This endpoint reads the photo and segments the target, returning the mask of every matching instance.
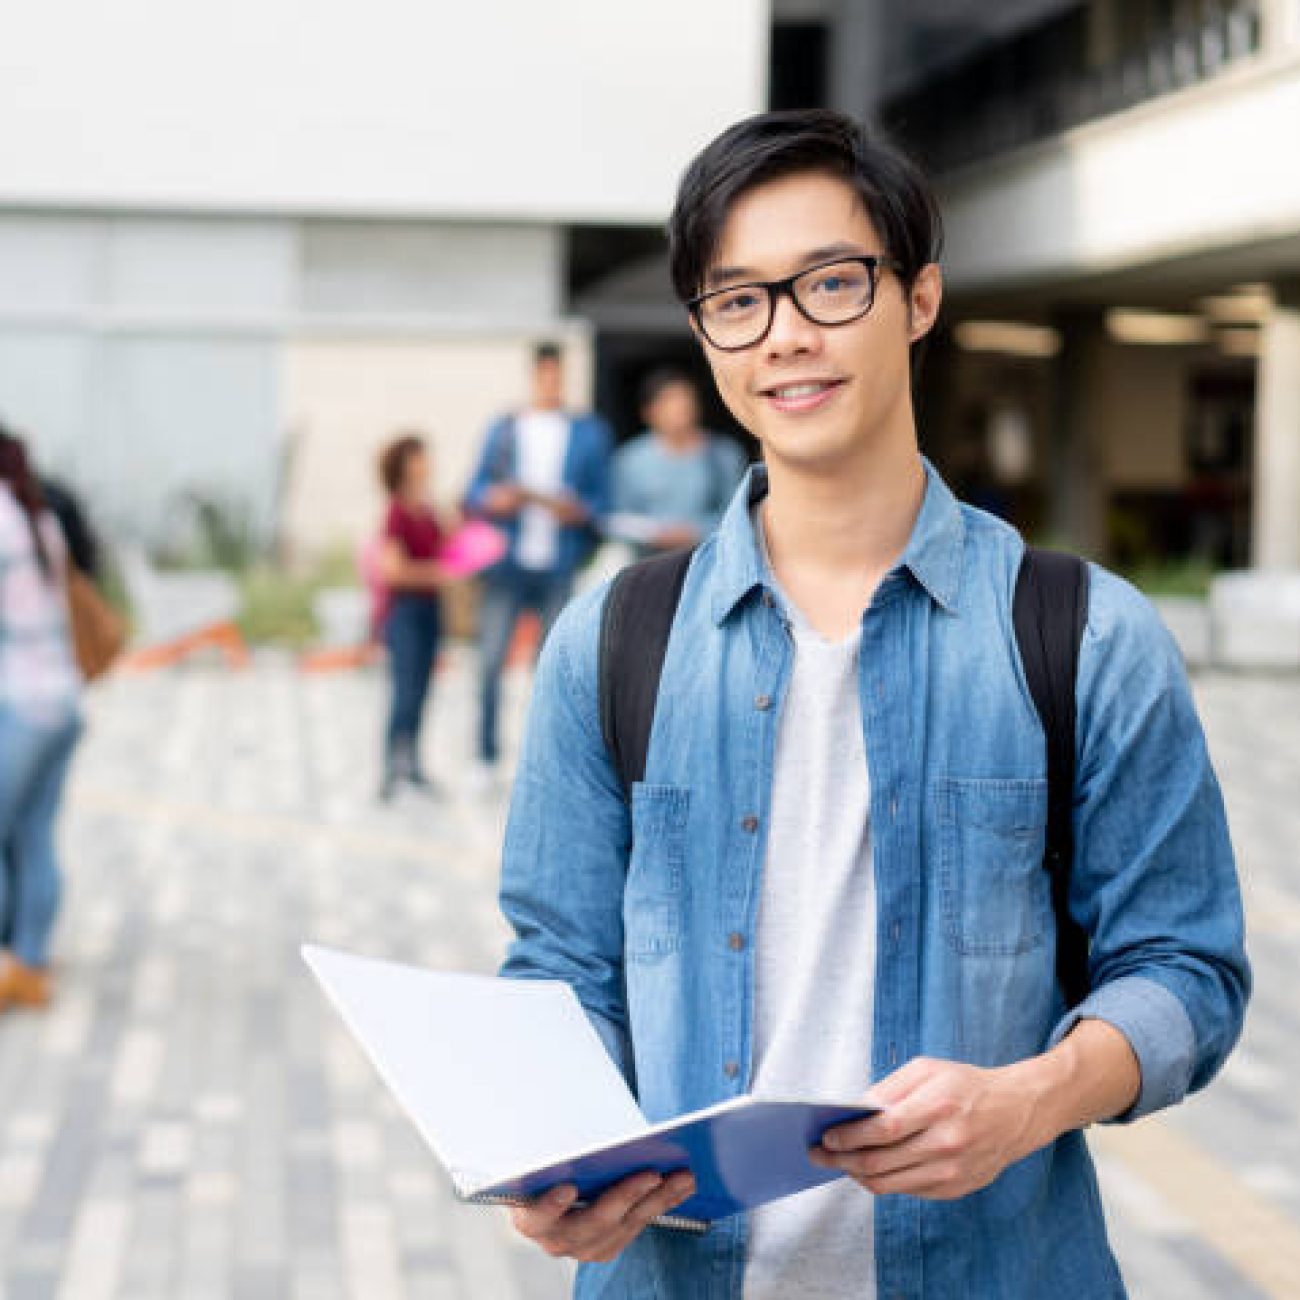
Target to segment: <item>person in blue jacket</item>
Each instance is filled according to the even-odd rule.
[[[1251,986],[1240,893],[1222,800],[1179,653],[1150,603],[1122,579],[1093,564],[1078,666],[1068,919],[1086,935],[1086,991],[1076,1000],[1056,975],[1058,918],[1044,861],[1049,782],[1045,740],[1017,650],[1012,601],[1025,543],[1004,521],[958,501],[920,451],[912,397],[914,351],[934,325],[942,297],[938,211],[926,180],[902,155],[846,117],[821,110],[760,115],[726,130],[686,169],[669,229],[672,279],[726,404],[763,449],[717,530],[692,555],[665,654],[643,776],[626,790],[603,737],[598,671],[605,587],[572,602],[543,652],[505,840],[500,901],[516,935],[502,973],[569,983],[651,1123],[745,1095],[875,1101],[881,1114],[828,1131],[808,1159],[845,1177],[690,1234],[649,1226],[692,1194],[689,1172],[639,1174],[580,1206],[570,1185],[512,1212],[518,1229],[552,1255],[577,1259],[580,1300],[790,1300],[1043,1300],[1124,1297],[1083,1130],[1094,1123],[1139,1121],[1209,1084],[1238,1039]]]
[[[594,548],[597,524],[608,508],[611,437],[605,422],[594,414],[574,414],[564,407],[564,359],[559,345],[547,341],[534,349],[529,406],[501,416],[488,429],[474,475],[464,499],[465,508],[503,527],[509,542],[504,559],[485,575],[479,617],[480,678],[480,717],[478,752],[486,777],[493,778],[499,758],[499,703],[501,674],[519,616],[532,609],[539,617],[543,640],[572,593],[575,574]]]

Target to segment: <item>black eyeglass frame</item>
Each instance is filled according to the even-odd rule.
[[[724,286],[689,299],[684,305],[708,343],[719,351],[732,352],[743,351],[761,344],[769,334],[774,322],[777,303],[785,295],[805,319],[821,328],[833,328],[854,323],[868,315],[874,305],[881,271],[887,269],[901,273],[901,264],[890,258],[874,255],[838,256],[816,264],[780,280],[745,282]],[[794,290],[795,283],[805,277],[828,267],[850,263],[859,264],[867,269],[870,289],[865,306],[853,316],[830,322],[817,319],[800,301]],[[765,292],[768,304],[768,319],[762,330],[752,341],[742,344],[723,345],[715,341],[704,324],[702,306],[710,299],[744,289],[760,289]]]

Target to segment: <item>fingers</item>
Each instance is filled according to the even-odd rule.
[[[835,1127],[823,1135],[821,1146],[832,1154],[870,1147],[885,1147],[900,1144],[922,1132],[949,1113],[951,1101],[942,1081],[954,1069],[950,1063],[918,1058],[873,1087],[867,1099],[871,1103],[885,1107],[879,1115]]]
[[[603,1193],[592,1206],[578,1210],[570,1209],[576,1196],[571,1188],[556,1188],[530,1206],[513,1211],[515,1227],[552,1256],[565,1256],[585,1262],[607,1262],[618,1256],[654,1219],[674,1209],[694,1193],[694,1178],[685,1170],[665,1178],[652,1172],[630,1178]]]

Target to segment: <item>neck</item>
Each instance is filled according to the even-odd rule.
[[[667,430],[655,430],[655,435],[671,452],[685,452],[693,450],[700,445],[703,440],[703,431],[694,425],[685,429]]]
[[[783,567],[819,572],[828,577],[870,576],[872,586],[896,563],[908,543],[925,494],[925,469],[913,439],[876,450],[855,467],[838,467],[834,474],[810,475],[775,462],[769,466],[769,493],[764,503],[764,528],[773,564],[780,574]]]

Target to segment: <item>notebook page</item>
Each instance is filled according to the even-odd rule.
[[[598,1146],[641,1133],[649,1126],[569,986],[564,984],[436,972],[305,945],[302,954],[379,1073],[462,1190],[532,1166],[561,1152]]]

